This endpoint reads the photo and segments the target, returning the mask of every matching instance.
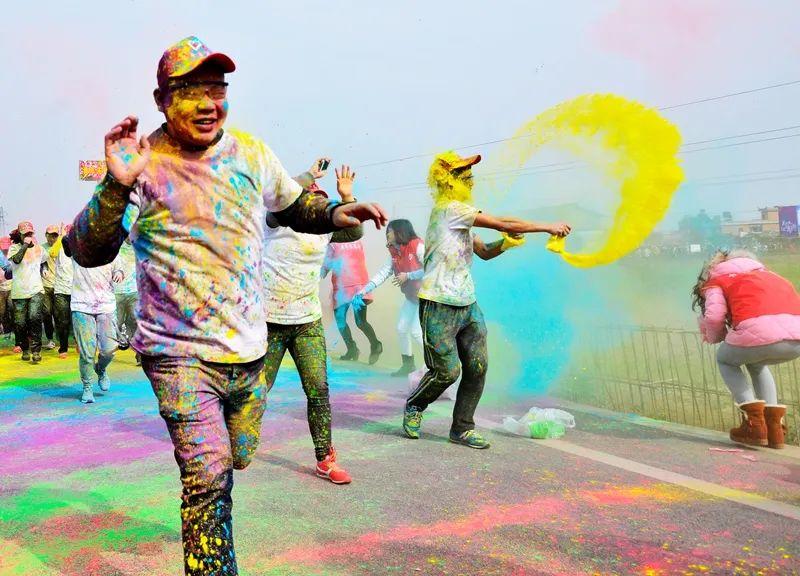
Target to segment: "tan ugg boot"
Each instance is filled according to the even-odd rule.
[[[764,413],[767,430],[768,444],[770,448],[780,449],[784,448],[784,440],[787,429],[785,423],[786,405],[766,405]]]
[[[742,413],[742,424],[738,427],[730,430],[730,438],[735,442],[749,445],[760,446],[768,446],[767,429],[765,418],[765,402],[762,400],[755,401],[737,405]]]

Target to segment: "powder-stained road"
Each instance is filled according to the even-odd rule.
[[[797,450],[724,452],[732,446],[713,434],[693,435],[668,427],[574,410],[579,425],[562,440],[537,442],[489,430],[493,448],[478,452],[446,442],[450,401],[437,402],[426,414],[421,441],[402,438],[399,427],[405,383],[359,368],[336,365],[332,377],[335,445],[355,480],[351,486],[334,486],[313,476],[313,452],[305,421],[305,404],[295,372],[287,366],[270,397],[260,449],[250,469],[236,474],[234,519],[240,570],[242,575],[463,575],[468,576],[579,575],[800,574],[800,458]],[[114,387],[90,406],[80,405],[75,356],[61,362],[50,352],[39,367],[24,365],[5,348],[0,356],[0,575],[173,575],[181,573],[178,476],[170,443],[147,382],[129,353],[120,354],[110,369]],[[536,399],[520,399],[514,404],[489,398],[480,411],[482,426],[495,426],[505,413],[523,413]]]

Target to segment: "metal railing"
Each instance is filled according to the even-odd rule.
[[[628,412],[668,421],[723,431],[739,424],[740,417],[730,394],[720,377],[715,358],[716,347],[703,343],[698,332],[665,328],[616,326],[599,328],[577,336],[573,359],[567,372],[553,390],[555,395],[574,401],[622,412]],[[787,406],[788,443],[799,445],[798,430],[800,423],[800,360],[770,367],[777,384],[779,401]]]

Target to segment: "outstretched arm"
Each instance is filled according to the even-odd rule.
[[[552,223],[531,222],[511,217],[496,217],[483,213],[479,213],[475,218],[473,226],[483,228],[491,229],[510,234],[542,233],[540,232],[548,233],[552,235],[565,236],[571,232],[571,227],[567,224],[562,222]]]

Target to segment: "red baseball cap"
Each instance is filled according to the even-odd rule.
[[[198,38],[194,36],[189,36],[170,47],[164,52],[159,62],[157,74],[158,87],[164,88],[170,79],[186,75],[207,62],[213,62],[219,65],[223,72],[228,73],[235,71],[236,67],[232,59],[223,53],[213,52]]]
[[[23,221],[18,224],[17,229],[20,235],[23,235],[34,231],[33,224],[29,221]]]

